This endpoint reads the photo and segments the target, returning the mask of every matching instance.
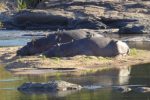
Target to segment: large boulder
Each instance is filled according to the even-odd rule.
[[[61,46],[56,46],[52,48],[51,48],[44,53],[44,55],[48,56],[49,57],[67,57],[79,55],[97,56],[110,57],[114,57],[114,56],[127,54],[129,52],[129,48],[127,44],[123,42],[115,40],[109,39],[111,38],[97,37],[93,37],[91,38],[86,38],[74,41],[75,42],[72,42],[60,45]]]
[[[65,81],[60,81],[62,80],[58,81],[51,81],[47,83],[34,83],[36,82],[25,83],[18,88],[19,91],[26,92],[39,92],[37,91],[44,92],[54,92],[61,91],[76,90],[81,90],[82,88],[83,87],[77,84],[70,83]]]
[[[150,91],[150,87],[138,87],[137,88],[136,87],[134,91],[136,92],[143,93],[149,93]]]
[[[123,93],[127,93],[132,91],[132,89],[130,87],[126,86],[114,86],[116,87],[112,87],[117,91]]]
[[[65,17],[63,13],[62,15],[60,14],[59,13],[59,12],[50,11],[42,10],[23,10],[19,12],[13,16],[13,20],[14,22],[13,24],[19,27],[25,27],[30,26],[35,24],[40,25],[40,24],[49,25],[54,26],[52,27],[64,26],[68,25],[68,21],[69,19],[66,15]]]
[[[128,24],[124,27],[120,28],[119,32],[123,34],[141,34],[146,33],[145,28],[145,26],[138,24]]]
[[[108,19],[105,15],[104,17],[101,17],[101,21],[110,27],[115,28],[121,28],[127,26],[129,24],[133,24],[139,20],[136,19],[132,19],[122,18],[118,18],[117,16],[113,18],[109,17],[111,18],[108,17]]]
[[[73,30],[65,31],[61,31],[54,33],[49,34],[48,36],[37,39],[28,43],[27,44],[27,45],[22,48],[21,49],[17,51],[17,55],[25,56],[30,55],[38,54],[43,52],[58,44],[59,43],[63,43],[72,42],[70,41],[86,38],[91,36],[94,37],[103,37],[102,35],[98,34],[98,33],[91,30],[82,29],[80,30]]]
[[[126,42],[129,46],[130,48],[134,48],[141,49],[150,50],[150,45],[149,47],[150,43],[150,37],[147,35],[143,36],[136,36],[125,38],[122,39],[122,41]]]
[[[14,13],[13,20],[13,25],[20,28],[25,29],[25,28],[30,29],[34,28],[37,29],[41,28],[54,30],[61,29],[78,29],[82,28],[93,29],[99,29],[103,28],[103,29],[107,27],[105,24],[100,21],[94,19],[90,19],[86,16],[80,18],[75,15],[75,12],[70,12],[62,10],[22,10],[15,14]]]

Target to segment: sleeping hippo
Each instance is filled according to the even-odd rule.
[[[62,31],[59,31],[55,33],[49,34],[48,36],[37,39],[33,40],[35,41],[28,42],[26,46],[25,46],[19,50],[17,51],[17,55],[24,56],[38,54],[43,52],[50,48],[59,43],[65,43],[70,42],[74,40],[77,40],[89,37],[103,37],[103,36],[93,31],[91,31],[87,29],[80,29],[78,30],[74,30],[64,31],[66,30]]]
[[[52,48],[51,48],[45,52],[43,53],[48,57],[70,57],[78,55],[96,56],[111,57],[119,55],[124,55],[128,53],[129,52],[129,48],[127,44],[121,41],[113,40],[109,38],[99,37],[94,37],[90,38],[86,38],[74,41],[75,42],[72,42],[60,45],[61,46],[56,46]]]

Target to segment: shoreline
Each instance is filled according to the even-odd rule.
[[[87,56],[83,55],[81,56],[58,58],[59,57],[46,58],[45,56],[41,55],[30,56],[22,57],[17,57],[15,52],[21,47],[0,47],[0,64],[5,66],[6,69],[15,75],[37,75],[44,74],[52,76],[61,75],[83,75],[94,74],[100,71],[114,68],[118,69],[126,67],[128,67],[139,64],[150,63],[150,51],[146,50],[131,49],[131,51],[129,55],[125,56],[120,56],[112,58],[110,57],[101,57]]]

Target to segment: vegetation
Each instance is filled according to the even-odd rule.
[[[26,9],[27,7],[27,5],[25,1],[23,0],[17,0],[17,6],[18,10]]]
[[[43,0],[17,0],[18,9],[20,10],[30,8],[32,8],[37,7],[35,6]]]
[[[129,51],[131,52],[128,54],[132,56],[137,55],[137,49],[133,48]]]
[[[0,22],[0,28],[3,28],[3,24],[4,23]]]
[[[0,3],[0,11],[3,11],[5,9],[5,5],[2,3]]]

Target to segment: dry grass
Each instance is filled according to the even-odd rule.
[[[0,3],[0,11],[4,11],[6,7],[3,3]]]

